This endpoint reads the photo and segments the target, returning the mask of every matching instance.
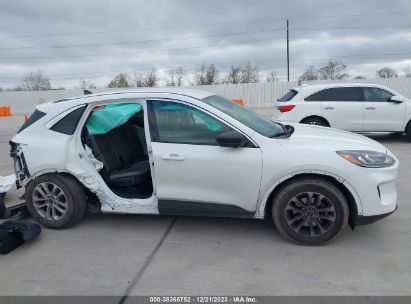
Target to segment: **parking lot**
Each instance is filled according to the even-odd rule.
[[[387,146],[401,161],[397,187],[399,194],[399,209],[395,214],[372,225],[357,227],[353,233],[348,227],[335,242],[323,247],[305,247],[292,244],[286,241],[271,227],[262,221],[238,219],[127,215],[89,215],[79,224],[68,230],[53,230],[45,229],[39,238],[0,258],[0,295],[113,295],[112,301],[117,302],[126,295],[411,295],[411,231],[410,227],[411,209],[410,199],[411,195],[411,143],[407,143],[402,136],[380,135],[372,137]],[[7,175],[13,172],[8,142],[24,119],[20,116],[0,119],[0,175]],[[7,199],[8,204],[15,202],[18,194],[13,189]]]

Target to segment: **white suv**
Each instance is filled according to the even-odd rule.
[[[399,163],[395,156],[382,145],[363,136],[334,129],[297,124],[287,125],[276,123],[212,93],[185,89],[146,89],[95,94],[39,105],[11,142],[11,155],[14,159],[18,187],[25,187],[25,199],[31,215],[40,223],[50,228],[66,228],[78,222],[84,214],[87,206],[91,209],[109,213],[120,213],[242,217],[273,220],[280,234],[297,243],[313,245],[325,243],[335,238],[348,222],[353,229],[356,224],[369,223],[395,212],[397,196],[395,184]]]
[[[278,111],[274,119],[287,122],[297,122],[316,125],[332,127],[349,131],[358,132],[391,132],[402,133],[406,132],[407,136],[411,139],[411,101],[392,90],[378,85],[362,84],[336,84],[301,86],[291,90],[276,102],[276,107]]]

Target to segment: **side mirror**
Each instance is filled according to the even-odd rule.
[[[247,138],[239,132],[233,130],[231,131],[224,132],[216,136],[215,138],[218,144],[223,147],[228,147],[237,148],[247,143]]]
[[[397,95],[395,95],[391,97],[390,98],[388,101],[394,103],[403,103],[404,101],[402,97]]]

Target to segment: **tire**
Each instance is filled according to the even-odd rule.
[[[293,180],[289,183],[283,186],[274,198],[272,206],[272,215],[275,226],[282,236],[288,240],[297,244],[304,245],[323,245],[335,239],[347,225],[349,213],[347,202],[343,194],[335,185],[328,181],[320,178],[312,177],[305,177]]]
[[[311,117],[304,119],[300,122],[304,124],[314,125],[318,126],[329,127],[328,123],[323,119],[319,117]]]
[[[68,228],[79,222],[84,215],[86,210],[86,197],[84,187],[76,180],[72,177],[60,174],[46,174],[36,178],[26,186],[25,195],[27,208],[32,217],[43,226],[54,229],[63,229]]]
[[[410,121],[407,126],[406,128],[406,132],[405,130],[407,140],[411,142],[411,121]]]

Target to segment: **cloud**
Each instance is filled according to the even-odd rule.
[[[224,72],[232,64],[250,61],[258,65],[262,74],[273,70],[283,79],[286,74],[285,18],[290,18],[290,34],[291,78],[296,79],[308,65],[321,66],[329,57],[339,59],[346,63],[350,74],[373,77],[377,68],[388,65],[396,68],[400,72],[410,68],[411,50],[411,3],[405,0],[399,1],[346,0],[342,1],[273,1],[265,0],[255,1],[213,0],[203,1],[181,0],[170,1],[162,0],[140,1],[62,0],[20,1],[2,0],[0,15],[0,87],[9,88],[15,87],[26,72],[41,69],[50,77],[53,86],[75,87],[82,77],[103,86],[118,72],[130,73],[135,70],[148,70],[156,66],[164,77],[170,68],[182,66],[189,71],[196,65],[203,63],[215,63],[220,71]]]

